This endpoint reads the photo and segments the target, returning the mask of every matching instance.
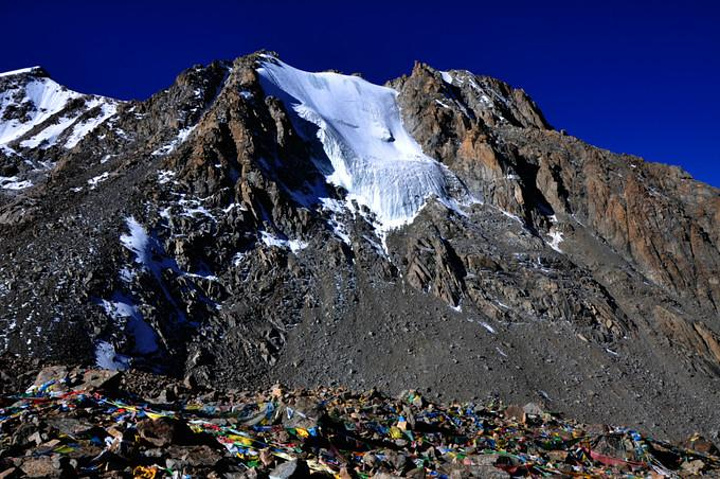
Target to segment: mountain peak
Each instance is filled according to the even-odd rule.
[[[0,78],[18,76],[50,77],[49,73],[41,66],[35,66],[6,72],[0,72]]]
[[[334,382],[353,387],[372,385],[395,394],[403,389],[429,388],[461,399],[495,394],[513,402],[556,401],[568,412],[593,421],[658,424],[654,431],[678,433],[686,426],[706,432],[720,421],[716,387],[720,378],[719,192],[672,170],[594,147],[550,128],[526,93],[502,82],[461,70],[440,71],[419,63],[410,74],[379,86],[348,74],[303,72],[263,53],[185,70],[172,85],[146,100],[117,108],[68,91],[45,77],[0,82],[0,148],[0,352],[74,362],[93,361],[106,368],[146,368],[184,377],[186,384],[270,384],[282,380],[299,386]],[[657,410],[676,411],[670,418],[658,418]]]
[[[50,153],[52,150],[72,148],[99,125],[115,114],[119,102],[112,99],[73,91],[54,81],[42,67],[37,66],[0,74],[0,189],[15,192],[29,188],[45,177],[59,155]]]

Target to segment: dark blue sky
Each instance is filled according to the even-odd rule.
[[[0,0],[0,72],[38,64],[45,66],[56,80],[76,90],[124,98],[144,98],[171,83],[178,72],[194,64],[235,57],[263,48],[277,50],[285,61],[305,70],[336,68],[348,73],[361,72],[371,81],[380,82],[409,72],[416,58],[441,69],[457,68],[494,76],[525,89],[539,104],[552,124],[593,144],[619,152],[633,153],[649,160],[681,165],[697,178],[720,187],[720,1],[642,2],[607,0],[599,2],[485,1],[318,1],[145,1],[27,1]]]

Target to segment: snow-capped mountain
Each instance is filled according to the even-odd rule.
[[[720,228],[720,193],[678,169],[598,149],[551,127],[529,95],[498,80],[462,70],[439,71],[418,62],[409,75],[376,86],[357,76],[298,70],[268,52],[186,69],[171,86],[145,101],[121,103],[64,89],[36,69],[0,76],[3,188],[0,194],[0,348],[10,354],[120,368],[136,367],[182,376],[187,384],[222,383],[253,387],[280,381],[294,385],[333,384],[393,391],[418,387],[465,397],[497,395],[507,402],[539,401],[561,408],[584,420],[645,425],[662,434],[679,434],[717,422],[720,378]]]
[[[98,126],[116,114],[120,102],[100,96],[82,94],[68,89],[53,81],[41,67],[34,67],[0,74],[0,188],[7,190],[21,190],[33,186],[33,177],[52,168],[55,158],[63,153],[45,153],[49,149],[71,149]]]

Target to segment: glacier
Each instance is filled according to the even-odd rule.
[[[410,223],[430,197],[434,196],[448,207],[456,208],[453,192],[465,190],[461,183],[445,166],[424,154],[421,148],[403,126],[397,100],[398,92],[391,88],[373,84],[359,77],[327,72],[311,73],[294,68],[272,56],[264,54],[257,71],[266,94],[279,98],[291,113],[300,133],[307,135],[307,127],[303,128],[303,120],[317,126],[316,134],[332,167],[318,165],[328,182],[347,191],[347,200],[354,200],[374,213],[380,230],[386,231]]]

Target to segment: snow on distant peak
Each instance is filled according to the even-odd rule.
[[[24,148],[46,148],[56,144],[61,135],[71,132],[69,137],[63,146],[67,148],[73,147],[86,135],[96,127],[115,114],[118,101],[100,96],[83,94],[67,89],[43,74],[24,77],[17,76],[25,73],[44,72],[38,67],[35,67],[1,74],[9,80],[0,91],[0,145],[10,144],[16,141],[21,141],[20,146]],[[97,114],[91,116],[86,113],[100,106]],[[21,116],[13,113],[19,109],[24,112]],[[86,100],[84,104],[76,102],[82,99]]]
[[[372,84],[358,77],[325,72],[311,73],[296,69],[266,54],[257,71],[265,93],[279,98],[300,118],[318,126],[317,135],[331,164],[331,168],[325,167],[328,182],[345,189],[348,193],[347,199],[368,207],[376,216],[381,230],[388,230],[411,222],[430,197],[434,196],[449,205],[454,203],[451,197],[451,190],[459,188],[459,182],[446,167],[424,154],[420,147],[403,126],[397,101],[398,92],[390,88]]]
[[[8,77],[18,75],[31,73],[43,70],[40,66],[34,66],[32,67],[26,68],[0,73],[0,77]]]

